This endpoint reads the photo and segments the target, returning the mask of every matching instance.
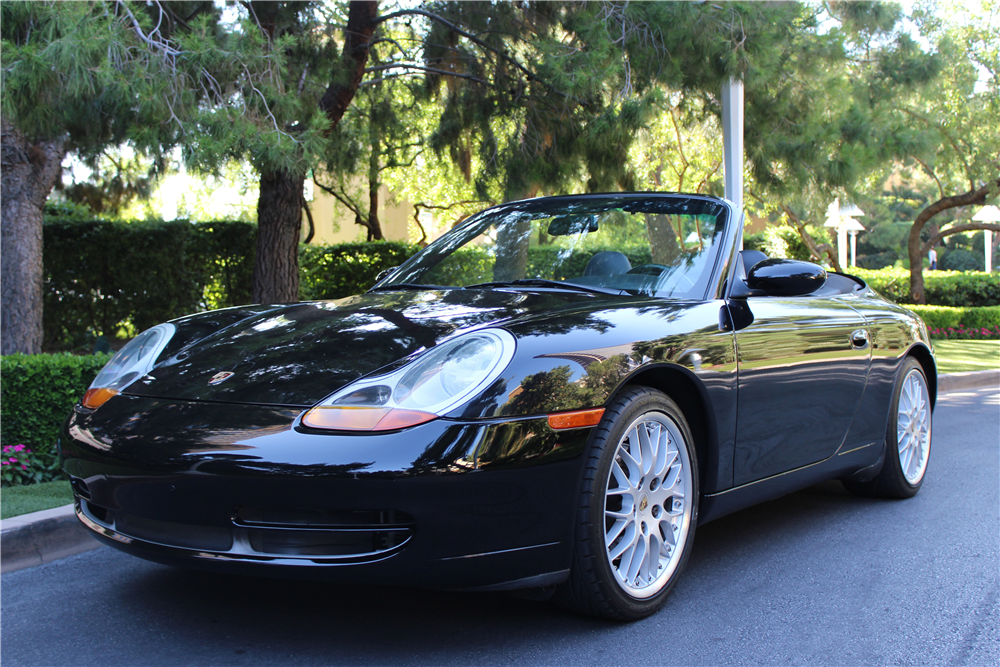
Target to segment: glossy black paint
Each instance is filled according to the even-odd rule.
[[[753,266],[747,275],[746,284],[752,290],[760,290],[768,296],[779,297],[808,295],[822,288],[827,278],[827,272],[815,264],[795,260],[774,258],[761,261]]]
[[[725,230],[727,248],[712,271],[706,300],[695,301],[565,291],[543,287],[375,292],[336,301],[230,309],[177,320],[178,333],[151,374],[94,412],[77,406],[61,437],[64,466],[78,493],[78,516],[101,540],[147,559],[234,571],[328,577],[351,582],[404,583],[448,588],[527,587],[561,582],[571,564],[575,505],[591,428],[554,432],[545,421],[548,413],[604,406],[628,385],[652,386],[670,395],[687,415],[695,439],[702,492],[701,523],[825,479],[846,476],[876,464],[882,454],[893,384],[902,359],[912,354],[924,365],[933,394],[937,379],[925,327],[912,313],[887,302],[854,278],[832,274],[822,282],[816,269],[771,262],[751,276],[776,275],[778,284],[818,282],[822,287],[802,296],[757,296],[740,274],[736,225]],[[312,432],[299,424],[303,412],[356,378],[392,369],[452,336],[486,327],[507,329],[518,341],[514,359],[498,379],[473,399],[439,419],[394,433]],[[371,554],[321,556],[255,550],[252,536],[262,532],[292,541],[367,531],[375,545]],[[412,522],[357,526],[338,525],[330,518],[392,511]],[[246,516],[294,517],[286,522],[247,528]],[[236,374],[220,384],[207,383],[220,370]]]
[[[63,450],[66,471],[87,491],[80,514],[115,546],[160,561],[188,557],[207,567],[223,560],[294,568],[309,564],[328,568],[330,578],[364,577],[370,564],[373,576],[402,583],[402,574],[387,576],[378,558],[353,562],[348,569],[339,559],[241,554],[209,556],[206,552],[230,552],[239,533],[237,517],[246,506],[274,514],[311,516],[315,512],[402,510],[415,518],[414,537],[395,558],[420,570],[428,581],[442,586],[489,585],[521,578],[523,559],[467,583],[455,575],[457,558],[502,563],[511,548],[534,552],[531,558],[544,571],[558,571],[567,556],[572,501],[577,485],[577,460],[586,443],[587,431],[552,432],[543,419],[474,423],[440,420],[402,432],[376,435],[314,435],[295,430],[296,410],[219,403],[206,411],[206,405],[119,395],[95,413],[76,410],[67,423]],[[160,528],[161,538],[121,541],[115,528],[137,519]],[[301,530],[329,528],[308,523],[308,518],[294,526]],[[200,549],[185,541],[194,532],[204,542]],[[461,540],[449,539],[458,529]]]

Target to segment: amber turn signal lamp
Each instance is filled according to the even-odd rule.
[[[302,424],[310,428],[329,430],[379,431],[395,430],[417,425],[436,419],[437,415],[425,412],[390,408],[355,406],[320,406],[307,411],[302,418]]]
[[[560,430],[595,426],[600,422],[605,411],[604,408],[583,410],[553,414],[548,415],[548,423],[551,428],[555,430]]]
[[[111,398],[119,393],[116,389],[103,388],[92,388],[87,390],[81,402],[84,407],[91,409],[96,409],[105,403]]]

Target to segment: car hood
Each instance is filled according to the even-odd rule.
[[[154,368],[147,376],[127,388],[124,393],[161,398],[308,407],[349,383],[424,350],[459,332],[486,326],[503,326],[537,317],[549,318],[608,305],[609,300],[620,301],[628,297],[558,291],[484,290],[451,290],[371,293],[334,301],[308,302],[270,309],[247,317],[191,345]],[[220,382],[212,382],[221,372],[233,374]]]

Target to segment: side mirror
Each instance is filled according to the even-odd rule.
[[[756,263],[747,274],[746,285],[750,290],[770,296],[800,296],[812,293],[824,286],[828,273],[820,266],[803,261],[783,259],[769,259]]]

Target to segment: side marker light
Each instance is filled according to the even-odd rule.
[[[111,398],[119,393],[116,389],[103,388],[93,388],[87,390],[81,402],[83,406],[89,409],[96,409],[105,403]]]
[[[596,426],[601,420],[605,411],[604,407],[595,409],[581,410],[576,411],[553,414],[548,415],[548,423],[551,428],[555,430],[561,430]]]

